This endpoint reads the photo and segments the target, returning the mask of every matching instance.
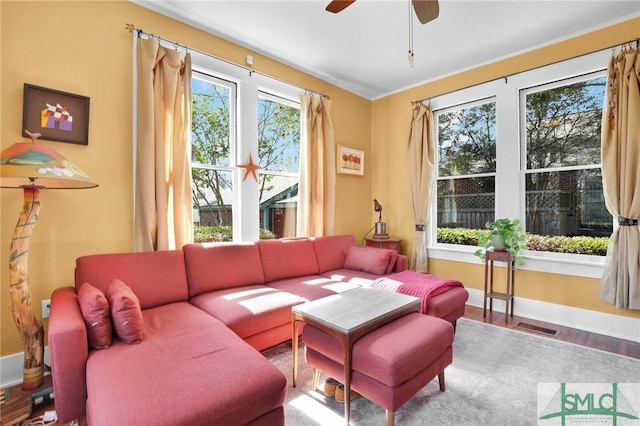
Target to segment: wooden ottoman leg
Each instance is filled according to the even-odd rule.
[[[441,392],[444,392],[445,390],[445,376],[444,369],[442,372],[438,374],[439,386]]]
[[[386,426],[394,426],[395,420],[395,414],[394,412],[390,410],[386,410]]]
[[[319,370],[317,368],[313,368],[312,371],[312,390],[315,391],[317,390],[319,374]]]

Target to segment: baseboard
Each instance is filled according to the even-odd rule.
[[[23,371],[24,355],[22,352],[2,357],[0,359],[0,388],[5,388],[19,384],[21,384],[23,380]],[[44,361],[45,365],[50,365],[49,351],[48,346],[44,348]]]
[[[640,323],[638,319],[589,310],[516,297],[514,304],[515,315],[523,317],[569,327],[636,342],[640,342]],[[475,289],[467,289],[469,293],[468,305],[483,308],[483,291]],[[493,300],[493,310],[504,314],[505,308],[505,302],[501,300]]]

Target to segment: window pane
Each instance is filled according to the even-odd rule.
[[[567,166],[600,164],[600,133],[606,80],[604,76],[564,86],[527,94],[526,99],[526,137],[527,151],[526,166],[527,170]]]
[[[437,183],[438,194],[437,201],[437,228],[459,228],[484,229],[486,221],[493,221],[495,217],[495,176],[476,178],[464,178],[440,180]]]
[[[582,170],[530,173],[526,174],[526,231],[531,234],[544,235],[555,235],[574,236],[579,235],[600,237],[610,235],[612,231],[612,217],[606,208],[602,188],[602,180],[600,168]]]
[[[203,227],[218,227],[214,229],[199,229],[196,225],[196,241],[232,241],[232,206],[233,202],[232,181],[232,172],[226,171],[198,168],[192,168],[192,193],[194,204],[194,224]],[[207,235],[204,237],[199,237],[198,233]]]
[[[444,113],[438,115],[438,146],[439,176],[451,176],[495,172],[496,168],[496,124],[495,103],[493,102]]]
[[[260,174],[260,228],[269,230],[276,238],[295,237],[296,233],[297,221],[296,223],[298,192],[298,177],[294,177],[269,174]]]
[[[229,88],[211,81],[193,77],[192,83],[192,162],[196,164],[227,166],[231,165],[230,156],[230,131],[231,127],[230,110],[231,101]]]
[[[260,163],[264,171],[260,173],[259,189],[260,211],[260,228],[271,232],[275,238],[296,237],[296,224],[300,143],[300,116],[299,105],[293,105],[289,102],[265,93],[258,100],[258,138]]]
[[[258,136],[260,164],[264,170],[298,173],[299,169],[300,134],[300,109],[269,99],[259,97],[258,108]]]

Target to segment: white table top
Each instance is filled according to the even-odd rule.
[[[319,299],[293,307],[292,311],[305,317],[345,334],[350,334],[385,316],[392,314],[396,311],[405,308],[410,305],[416,305],[419,311],[420,298],[369,287],[363,287]]]

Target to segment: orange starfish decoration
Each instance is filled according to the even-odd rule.
[[[253,162],[252,154],[250,152],[249,155],[248,162],[245,164],[237,166],[245,169],[243,177],[243,182],[246,180],[250,173],[251,174],[252,174],[255,181],[258,182],[258,178],[257,171],[258,169],[262,169],[262,167],[258,165]]]

